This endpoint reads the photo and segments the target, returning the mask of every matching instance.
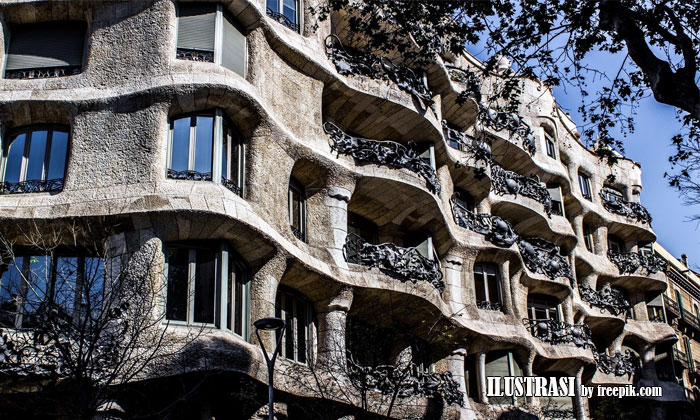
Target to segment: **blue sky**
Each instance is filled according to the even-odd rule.
[[[622,134],[617,135],[624,143],[624,155],[642,164],[642,203],[653,216],[652,227],[662,245],[677,258],[683,253],[687,254],[691,267],[697,270],[700,266],[700,229],[696,222],[688,221],[689,217],[700,213],[700,205],[684,206],[677,190],[669,186],[667,181],[663,176],[665,172],[672,172],[667,158],[674,153],[670,138],[680,130],[680,124],[676,121],[674,108],[657,102],[650,97],[643,100],[636,112],[636,130],[625,138]],[[566,93],[562,87],[554,88],[554,94],[559,105],[568,112],[576,123],[580,124],[583,120],[576,110],[582,101],[576,89],[568,88]],[[615,75],[622,57],[602,53],[589,55],[588,65]],[[487,59],[483,48],[476,46],[468,46],[467,50],[481,60]],[[594,89],[590,88],[591,95]]]

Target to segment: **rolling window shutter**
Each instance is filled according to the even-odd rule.
[[[7,56],[6,70],[14,70],[40,68],[72,66],[81,66],[83,61],[83,51],[86,28],[83,22],[48,22],[36,24],[21,25],[11,28],[10,43]]]
[[[227,68],[237,73],[245,78],[245,72],[247,59],[246,52],[246,38],[225,16],[223,20],[222,53],[222,65]]]
[[[215,5],[203,5],[188,4],[179,6],[177,48],[205,51],[214,51],[215,45],[216,11]]]

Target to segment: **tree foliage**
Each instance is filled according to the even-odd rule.
[[[672,139],[677,152],[669,159],[675,172],[667,175],[671,184],[680,189],[689,203],[700,203],[697,179],[700,162],[698,155],[700,112],[700,89],[698,85],[698,66],[700,59],[700,15],[697,0],[593,0],[589,1],[567,0],[518,0],[391,1],[385,0],[326,0],[311,10],[322,21],[337,13],[346,13],[349,36],[354,44],[363,45],[366,50],[401,56],[406,64],[426,67],[439,56],[447,60],[460,54],[467,45],[484,45],[491,59],[487,60],[484,75],[493,71],[498,56],[506,56],[512,63],[513,71],[502,74],[502,78],[536,78],[548,85],[578,90],[581,100],[579,110],[584,120],[581,127],[584,139],[610,164],[614,164],[617,156],[613,149],[623,151],[622,140],[614,135],[618,130],[625,135],[634,131],[636,109],[642,99],[652,95],[656,101],[675,107],[683,130]],[[592,67],[590,58],[604,54],[607,63],[619,63],[613,71]],[[517,83],[506,83],[498,95],[517,101]]]

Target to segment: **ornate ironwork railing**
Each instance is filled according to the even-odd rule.
[[[664,259],[653,254],[639,253],[635,252],[625,253],[617,253],[609,250],[608,255],[609,259],[617,266],[620,274],[632,274],[642,267],[646,270],[648,274],[653,274],[660,271],[662,272],[666,271],[667,263]]]
[[[53,78],[79,74],[82,70],[82,66],[62,66],[60,67],[56,67],[38,68],[28,69],[6,70],[5,75],[5,79],[28,79],[49,78]]]
[[[401,247],[391,243],[385,243],[376,245],[367,243],[360,237],[352,233],[348,233],[343,250],[346,261],[372,268],[378,268],[383,272],[403,282],[409,281],[415,283],[419,281],[427,281],[442,293],[445,289],[445,285],[442,279],[443,275],[438,262],[427,258],[419,253],[415,247]]]
[[[193,49],[177,48],[176,53],[176,58],[186,60],[198,62],[207,62],[214,63],[214,51],[209,51],[197,50]]]
[[[592,306],[596,306],[602,309],[606,309],[616,315],[622,314],[630,308],[630,304],[621,291],[612,288],[608,286],[596,291],[592,288],[587,286],[579,286],[579,291],[581,298]]]
[[[579,347],[595,349],[595,346],[591,339],[591,332],[589,326],[585,324],[569,324],[550,319],[530,319],[524,318],[523,323],[530,331],[533,337],[537,338],[542,341],[555,345],[562,344],[572,344]]]
[[[237,195],[242,196],[242,189],[236,182],[236,181],[222,177],[221,182],[222,185],[233,192]]]
[[[456,223],[460,226],[486,236],[486,240],[497,246],[507,248],[517,241],[518,237],[509,222],[499,217],[484,213],[480,214],[475,213],[465,208],[453,198],[451,199],[453,216]]]
[[[290,228],[294,236],[298,239],[304,242],[305,242],[305,236],[303,231],[292,225],[290,225]]]
[[[451,372],[426,372],[413,363],[407,363],[403,366],[385,365],[374,367],[367,367],[361,366],[354,362],[351,357],[348,357],[348,375],[354,387],[364,393],[368,391],[376,391],[384,395],[395,395],[400,398],[416,397],[417,396],[436,397],[440,396],[449,405],[455,404],[463,406],[464,400],[458,384],[453,378]]]
[[[496,131],[507,130],[510,134],[511,141],[514,136],[519,138],[523,149],[531,155],[536,154],[536,142],[533,131],[530,127],[517,113],[513,112],[496,111],[480,104],[477,118],[486,126]]]
[[[457,149],[468,153],[470,157],[464,161],[459,162],[455,165],[458,167],[465,166],[468,161],[473,161],[474,163],[481,162],[486,165],[490,164],[492,155],[490,145],[486,142],[482,140],[478,140],[462,132],[450,127],[444,119],[442,122],[443,134],[446,141],[450,146]],[[481,175],[485,175],[485,167],[482,171]],[[457,147],[452,146],[457,144]]]
[[[635,202],[629,202],[605,193],[601,190],[600,195],[602,199],[603,207],[610,212],[618,214],[629,218],[641,223],[651,224],[652,218],[650,214],[642,204]]]
[[[688,311],[684,311],[683,314],[683,318],[686,323],[692,327],[696,329],[694,330],[700,331],[700,320],[697,316],[693,314]]]
[[[46,180],[34,180],[18,182],[3,182],[1,185],[2,189],[1,193],[9,194],[20,193],[49,192],[58,192],[63,190],[64,185],[64,181],[63,177],[58,179]]]
[[[497,194],[501,196],[508,194],[516,196],[519,194],[533,199],[541,203],[544,207],[545,212],[551,216],[552,204],[552,200],[548,190],[542,184],[536,175],[528,177],[514,172],[503,169],[500,165],[493,162],[491,164],[491,189]]]
[[[520,253],[528,269],[533,272],[543,274],[553,280],[560,277],[568,278],[572,283],[574,279],[568,259],[560,254],[560,247],[549,241],[539,238],[528,238],[526,239],[520,238],[517,242]]]
[[[604,373],[609,375],[613,375],[617,377],[621,377],[626,376],[630,379],[641,368],[640,359],[633,353],[626,349],[625,354],[618,351],[611,356],[605,353],[601,353],[593,352],[598,369]]]
[[[267,16],[280,23],[292,30],[299,33],[299,25],[293,22],[289,18],[278,12],[276,12],[269,8],[267,8],[266,11]]]
[[[175,171],[169,168],[167,174],[169,178],[180,180],[212,181],[212,176],[211,172],[200,172],[192,170],[179,171]]]
[[[420,157],[412,141],[407,147],[391,140],[381,141],[351,136],[345,133],[332,123],[326,122],[323,126],[325,132],[331,137],[331,150],[351,156],[360,162],[371,163],[397,168],[404,168],[416,173],[425,179],[429,188],[439,195],[441,188],[435,170],[427,161]]]
[[[414,71],[407,67],[395,65],[390,59],[369,53],[364,53],[345,48],[336,35],[332,34],[325,38],[326,55],[332,60],[339,74],[344,75],[358,75],[381,80],[390,81],[396,84],[398,88],[408,93],[428,106],[432,106],[434,102],[432,98],[433,95],[428,86],[426,76],[418,77]]]
[[[498,302],[484,301],[477,301],[477,307],[478,309],[494,311],[502,312],[503,311],[503,307],[502,303]]]
[[[471,70],[455,66],[447,65],[448,72],[451,80],[465,85],[466,89],[458,95],[457,102],[461,103],[465,102],[467,98],[472,98],[479,102],[481,101],[481,82],[476,73]]]
[[[664,323],[666,322],[662,315],[656,315],[654,316],[650,316],[649,318],[649,322],[656,323]]]
[[[663,298],[665,307],[667,311],[667,312],[671,312],[673,314],[677,317],[680,317],[681,314],[679,304],[672,299],[666,295],[664,293]]]
[[[509,222],[499,217],[488,214],[477,214],[463,207],[453,198],[451,199],[453,216],[455,223],[462,227],[484,235],[486,240],[497,246],[506,248],[516,243],[527,268],[532,272],[543,274],[553,280],[563,276],[573,282],[574,277],[567,258],[561,255],[559,246],[551,242],[538,238],[521,238],[513,229]]]

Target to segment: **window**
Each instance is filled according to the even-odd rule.
[[[38,312],[42,310],[58,310],[67,318],[75,321],[89,313],[99,312],[101,307],[104,276],[104,267],[100,258],[77,254],[57,252],[51,255],[31,253],[18,253],[4,265],[0,266],[0,326],[12,328],[31,328],[36,326]]]
[[[244,189],[245,165],[245,147],[242,137],[228,120],[222,116],[222,111],[218,109],[210,112],[204,112],[178,117],[171,120],[167,176],[174,179],[187,180],[212,181],[219,182],[237,195],[242,196]]]
[[[547,189],[550,195],[552,204],[552,213],[556,215],[563,216],[564,214],[563,202],[560,185],[557,183],[547,183]]]
[[[553,320],[558,322],[560,320],[559,311],[559,303],[554,297],[536,294],[528,295],[527,306],[528,304],[528,314],[531,320]]]
[[[286,26],[294,31],[299,32],[300,25],[299,23],[300,19],[299,12],[299,0],[267,0],[266,4],[267,6],[267,15]]]
[[[459,206],[463,209],[471,212],[476,214],[476,208],[474,199],[470,194],[463,190],[456,188],[453,197],[453,202]]]
[[[78,74],[82,69],[86,29],[86,25],[82,22],[45,22],[41,23],[10,26],[9,46],[7,50],[5,68],[5,78],[12,79],[26,79],[56,77]]]
[[[348,316],[346,322],[346,345],[348,353],[348,357],[355,363],[361,366],[368,367],[374,367],[392,364],[392,351],[395,346],[397,329],[387,328],[382,328],[368,324],[352,316]],[[367,343],[373,343],[368,347]]]
[[[623,194],[617,190],[611,187],[607,186],[606,186],[602,189],[602,193],[605,200],[611,202],[622,202],[624,201]]]
[[[557,158],[556,149],[555,137],[552,130],[548,126],[543,126],[544,137],[547,155],[555,160]]]
[[[240,258],[230,251],[225,243],[217,244],[170,244],[166,246],[167,281],[166,320],[215,325],[219,328],[229,330],[246,339],[248,334],[249,294],[249,287],[247,271]]]
[[[638,242],[638,250],[639,254],[650,257],[654,255],[653,244],[653,242],[649,241],[644,241],[642,242]]]
[[[432,237],[428,234],[418,232],[420,233],[415,233],[409,234],[405,237],[404,241],[404,245],[407,247],[416,249],[420,255],[430,260],[437,260],[433,244]]]
[[[301,241],[306,241],[306,199],[304,186],[299,181],[292,177],[289,184],[289,213],[290,227],[294,235]]]
[[[590,180],[588,176],[580,172],[578,174],[579,186],[581,193],[583,197],[589,200],[592,200],[592,195],[591,191]]]
[[[67,152],[69,140],[68,128],[63,127],[37,126],[16,130],[10,133],[9,140],[3,147],[3,176],[2,191],[6,193],[45,192],[55,192],[63,190]]]
[[[688,337],[683,337],[684,344],[686,356],[687,356],[688,363],[688,367],[691,373],[695,371],[695,367],[694,360],[692,352],[692,347],[690,341]]]
[[[376,225],[370,221],[352,212],[348,212],[348,233],[358,235],[365,243],[376,244],[378,241],[378,230]]]
[[[481,263],[476,263],[474,267],[474,283],[477,306],[481,309],[495,310],[500,311],[502,308],[502,304],[498,268],[495,264]]]
[[[590,225],[584,223],[583,226],[583,230],[584,242],[586,249],[590,252],[595,253],[593,232],[590,226]]]
[[[501,382],[501,389],[504,389],[503,377],[509,376],[510,377],[515,376],[519,377],[523,376],[523,371],[520,364],[512,351],[498,351],[487,353],[485,364],[485,377],[499,377]],[[501,397],[489,397],[489,404],[508,405],[524,405],[525,401],[524,397],[506,396]]]
[[[283,342],[280,348],[280,356],[290,360],[305,364],[310,364],[313,354],[312,350],[314,341],[314,316],[312,308],[306,299],[291,291],[283,289],[278,291],[276,297],[275,312],[275,316],[286,321],[286,327]]]
[[[424,161],[429,164],[431,168],[436,169],[436,162],[435,158],[434,145],[431,143],[422,143],[418,145],[417,150],[420,158]]]
[[[625,243],[619,237],[612,235],[608,235],[608,251],[614,253],[625,253],[626,251]]]
[[[656,293],[656,296],[652,293],[646,293],[645,298],[647,308],[647,312],[649,321],[654,322],[665,322],[665,319],[663,307],[663,293]]]
[[[233,21],[223,11],[222,5],[181,3],[178,7],[177,58],[194,61],[209,62],[221,65],[235,72],[245,78],[246,72],[247,56],[246,37]]]

